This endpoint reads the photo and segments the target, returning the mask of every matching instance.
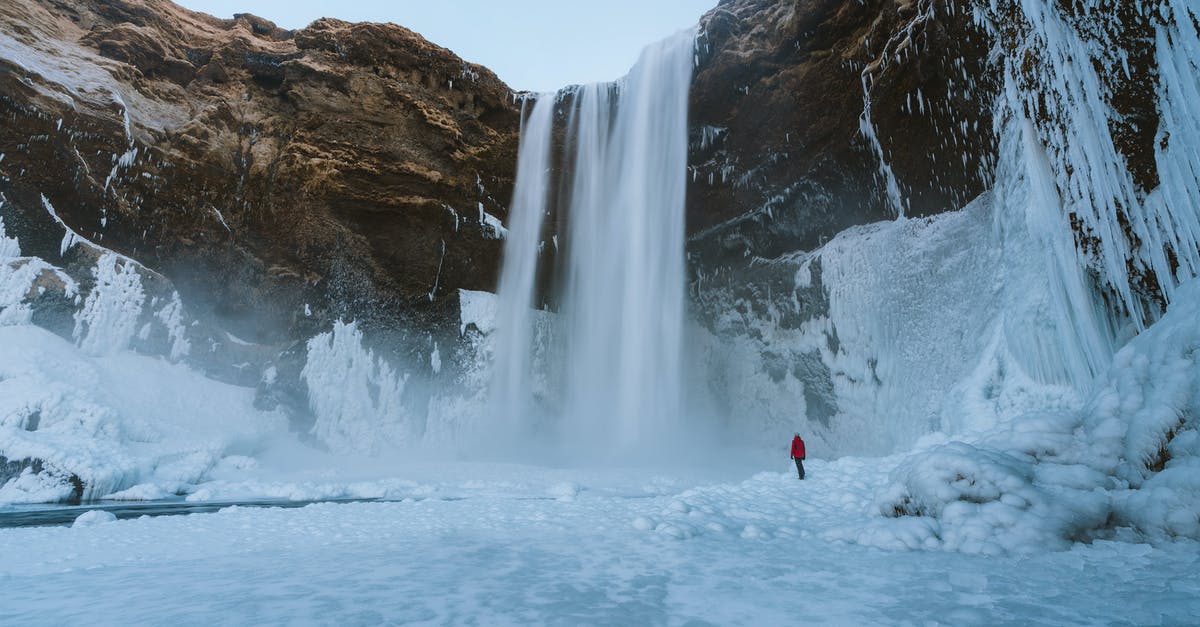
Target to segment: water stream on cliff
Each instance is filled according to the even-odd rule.
[[[529,385],[532,357],[535,285],[542,228],[547,209],[554,98],[541,98],[533,103],[531,111],[522,121],[517,177],[498,291],[499,295],[496,316],[498,330],[491,398],[496,430],[501,433],[510,433],[520,428],[522,418],[532,412],[532,396]]]
[[[687,107],[693,60],[694,31],[686,31],[647,48],[628,76],[616,82],[592,84],[540,97],[525,121],[499,297],[498,337],[492,395],[494,424],[506,433],[530,428],[535,423],[535,382],[555,381],[548,395],[558,399],[557,433],[567,441],[593,443],[592,449],[632,450],[659,440],[679,427],[682,412],[682,331],[684,320],[684,207],[687,148]],[[559,374],[533,372],[538,314],[534,308],[538,257],[547,244],[541,227],[551,196],[561,189],[568,194],[557,203],[561,223],[565,223],[561,294],[560,314],[554,322],[557,359],[549,359]],[[568,107],[562,164],[550,163],[555,103]],[[549,175],[561,171],[563,179]]]

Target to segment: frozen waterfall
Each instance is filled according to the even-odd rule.
[[[592,449],[632,451],[678,429],[682,414],[682,331],[685,311],[684,218],[687,148],[687,110],[695,31],[686,31],[646,49],[628,76],[616,82],[588,85],[541,97],[524,123],[518,170],[500,287],[499,328],[492,396],[494,423],[504,430],[528,430],[536,424],[539,404],[558,435],[567,440],[589,442]],[[536,374],[532,354],[538,338],[534,298],[539,252],[546,248],[542,225],[555,194],[565,247],[555,274],[560,280],[559,314],[546,341],[553,343],[552,357],[540,365],[555,371]],[[558,104],[564,109],[566,127],[560,164],[550,162],[554,120],[551,111]],[[535,405],[535,381],[553,381],[547,398]]]

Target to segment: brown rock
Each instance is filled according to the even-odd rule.
[[[164,0],[38,0],[0,5],[0,192],[30,227],[21,244],[29,253],[55,259],[58,244],[35,227],[48,223],[39,199],[45,194],[68,224],[94,241],[135,258],[178,284],[188,306],[248,340],[275,342],[303,338],[332,318],[411,324],[415,330],[454,325],[438,312],[454,304],[455,288],[488,289],[494,285],[500,246],[480,224],[479,207],[503,217],[514,174],[519,119],[508,88],[491,73],[399,26],[322,20],[294,33],[246,13],[227,21],[188,11]]]
[[[989,113],[994,84],[986,59],[988,41],[965,12],[944,3],[869,0],[865,2],[817,1],[725,0],[701,20],[700,57],[692,94],[692,182],[689,188],[688,225],[697,272],[710,274],[748,259],[814,249],[848,226],[895,217],[897,211],[887,192],[878,151],[863,131],[864,109],[869,104],[870,121],[886,164],[896,177],[905,215],[925,215],[957,209],[983,190],[990,180],[994,148]]]

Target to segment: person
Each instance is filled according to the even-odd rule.
[[[805,444],[798,431],[794,436],[791,445],[791,457],[795,462],[798,474],[798,478],[801,480],[805,479],[805,472],[803,464],[806,455]]]

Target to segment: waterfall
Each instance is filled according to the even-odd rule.
[[[543,97],[537,100],[527,118],[522,121],[517,174],[499,285],[496,318],[498,332],[491,390],[491,408],[494,432],[488,437],[515,437],[528,424],[533,407],[531,391],[535,285],[541,233],[547,209],[554,98]]]
[[[534,374],[531,353],[536,338],[532,306],[539,249],[545,245],[540,230],[552,189],[565,191],[557,206],[564,230],[559,313],[555,322],[559,374],[548,378],[560,383],[557,433],[571,441],[587,442],[592,449],[629,451],[651,445],[679,428],[683,410],[682,332],[685,314],[684,215],[687,149],[687,111],[695,31],[687,31],[647,48],[629,74],[617,82],[588,85],[540,98],[525,123],[500,289],[499,335],[493,383],[493,410],[504,429],[532,427]],[[568,107],[561,167],[548,163],[553,122],[550,110],[557,101]],[[563,171],[563,180],[548,175],[552,171]]]

